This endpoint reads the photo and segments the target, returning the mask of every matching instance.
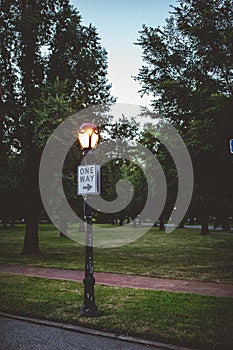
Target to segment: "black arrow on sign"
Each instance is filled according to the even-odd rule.
[[[82,188],[85,189],[88,191],[93,187],[88,183],[87,185]]]

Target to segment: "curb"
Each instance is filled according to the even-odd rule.
[[[184,347],[176,345],[168,344],[155,341],[132,337],[131,336],[119,335],[112,333],[91,329],[86,328],[70,324],[67,324],[58,322],[27,317],[20,316],[9,314],[0,311],[0,316],[3,317],[17,320],[47,326],[58,328],[69,331],[96,336],[108,338],[115,340],[120,340],[143,345],[157,347],[161,348],[165,350],[196,350],[198,349]]]

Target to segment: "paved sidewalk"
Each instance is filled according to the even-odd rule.
[[[233,285],[218,283],[197,282],[167,279],[160,278],[146,277],[127,275],[96,272],[95,271],[94,276],[97,284],[112,286],[136,288],[144,289],[183,292],[191,292],[196,294],[200,294],[214,296],[230,297],[233,298]],[[58,269],[56,268],[47,268],[23,266],[4,265],[0,265],[0,273],[14,274],[19,275],[31,276],[52,279],[58,279],[83,282],[84,271]]]

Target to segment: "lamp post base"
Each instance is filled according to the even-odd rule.
[[[80,312],[80,316],[85,317],[98,317],[99,315],[98,309],[97,309],[96,305],[91,308],[84,304],[83,305],[81,308]]]
[[[98,310],[94,299],[94,288],[95,280],[93,276],[88,276],[90,277],[85,277],[83,281],[84,285],[84,302],[81,308],[80,312],[80,316],[91,317],[95,317],[99,316]]]

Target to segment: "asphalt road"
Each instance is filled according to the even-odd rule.
[[[8,318],[0,317],[0,349],[3,350],[67,350],[160,350],[159,348],[143,345],[141,345],[125,341],[111,339],[98,336],[88,335],[52,327],[30,323],[28,322],[20,321]]]

